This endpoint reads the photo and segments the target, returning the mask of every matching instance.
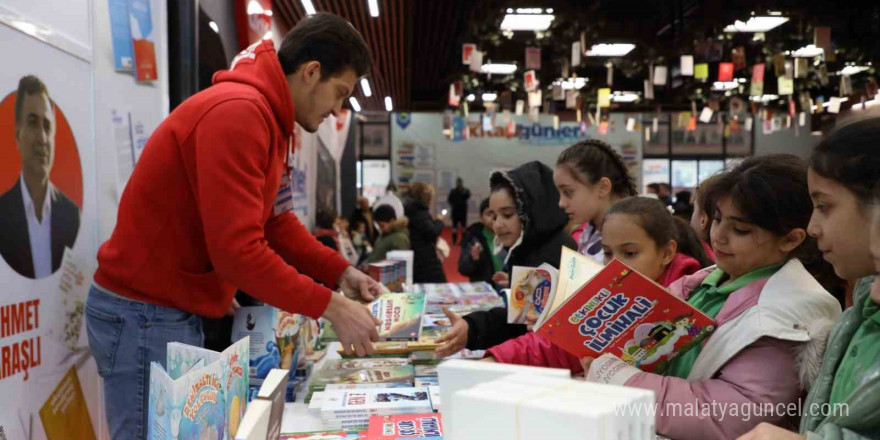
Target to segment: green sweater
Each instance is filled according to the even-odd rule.
[[[373,249],[365,263],[373,263],[386,259],[386,252],[398,250],[410,250],[411,246],[406,219],[399,220],[392,224],[391,229],[387,234],[382,234],[377,240],[373,247]]]
[[[837,408],[838,414],[829,414],[834,408],[826,408],[830,402],[835,378],[838,369],[854,337],[863,323],[869,317],[863,316],[866,303],[874,277],[866,277],[859,281],[853,294],[853,306],[846,310],[835,324],[829,337],[820,374],[813,384],[803,409],[800,431],[809,440],[863,440],[880,438],[880,364],[875,365],[867,371],[861,384],[843,402],[848,408]]]

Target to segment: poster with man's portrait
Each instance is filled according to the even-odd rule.
[[[32,279],[44,278],[59,270],[65,248],[74,248],[79,228],[83,195],[82,172],[75,138],[63,110],[52,98],[51,92],[44,81],[36,74],[27,74],[19,78],[15,88],[0,101],[0,177],[0,255],[7,265],[21,276]]]

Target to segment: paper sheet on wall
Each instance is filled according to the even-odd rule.
[[[694,57],[691,55],[682,55],[680,58],[680,68],[682,76],[694,76]]]
[[[132,140],[131,130],[130,113],[126,110],[120,110],[114,109],[111,113],[111,117],[114,135],[117,168],[116,179],[116,187],[117,203],[121,198],[121,196],[134,167],[135,161],[135,153]]]
[[[655,66],[653,80],[653,84],[661,86],[666,85],[667,82],[668,70],[666,66]]]
[[[434,168],[435,164],[435,150],[433,145],[417,144],[415,146],[413,166],[420,168]]]

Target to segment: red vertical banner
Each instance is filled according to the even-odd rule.
[[[267,36],[272,29],[272,0],[235,0],[235,6],[236,22],[239,44],[242,49],[246,48],[255,42],[259,41]]]

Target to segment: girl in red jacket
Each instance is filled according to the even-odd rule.
[[[674,218],[659,200],[645,197],[634,197],[621,200],[613,205],[604,214],[604,221],[601,229],[603,256],[606,264],[614,257],[665,287],[683,276],[692,274],[701,268],[701,261],[707,262],[695,233],[687,227],[679,228]],[[581,373],[583,369],[580,360],[537,334],[532,332],[489,349],[485,360],[526,365],[568,368],[574,373]],[[679,252],[681,248],[697,249],[698,253],[692,256]]]

